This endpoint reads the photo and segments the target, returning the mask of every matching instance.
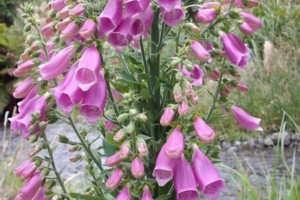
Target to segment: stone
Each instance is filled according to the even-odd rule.
[[[264,145],[267,146],[273,146],[274,144],[273,139],[272,141],[271,137],[266,137],[264,140]]]
[[[255,149],[255,139],[251,138],[252,139],[248,139],[248,141],[247,141],[249,145],[249,148],[253,149],[254,147]]]
[[[240,141],[236,141],[234,145],[234,146],[239,147],[241,146],[241,142]]]
[[[258,145],[259,144],[263,144],[262,145],[264,144],[264,140],[263,137],[259,137],[257,140]]]
[[[236,152],[237,148],[238,147],[232,146],[234,147],[230,147],[227,151],[228,153],[232,153]]]
[[[230,148],[231,147],[230,143],[229,143],[225,141],[224,140],[221,144],[222,148],[226,150]]]

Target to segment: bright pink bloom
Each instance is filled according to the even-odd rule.
[[[32,88],[24,99],[17,104],[18,105],[18,109],[19,113],[22,112],[23,108],[27,105],[27,101],[28,103],[32,98],[36,96],[37,94],[38,88],[39,90],[38,86],[36,86]]]
[[[68,18],[64,19],[64,20],[57,23],[56,25],[56,29],[60,31],[63,31],[68,25],[72,20],[69,18]]]
[[[116,152],[116,153],[106,158],[105,163],[106,166],[111,167],[115,166],[116,165],[122,160],[120,156],[120,152]]]
[[[115,190],[119,185],[122,180],[123,176],[123,172],[121,168],[116,168],[111,174],[107,180],[105,184],[106,188],[110,190]]]
[[[231,110],[238,123],[245,128],[249,130],[256,131],[263,131],[263,129],[259,126],[261,119],[259,118],[254,117],[250,115],[242,109],[236,106],[232,106]]]
[[[73,21],[69,23],[66,27],[61,33],[60,37],[64,40],[68,40],[72,39],[78,34],[79,30],[79,26]]]
[[[42,174],[38,172],[39,173],[34,174],[30,179],[28,179],[22,187],[19,192],[21,197],[24,199],[32,199],[37,192],[41,185],[43,179]]]
[[[250,51],[248,47],[245,44],[238,36],[232,33],[228,33],[230,34],[222,34],[221,39],[224,46],[226,56],[227,56],[231,63],[232,63],[240,67],[241,68],[245,68],[245,67],[250,56]]]
[[[194,152],[193,157],[192,166],[195,178],[198,185],[203,192],[204,196],[209,198],[210,199],[217,199],[221,191],[225,186],[225,185],[224,181],[220,178],[216,168],[215,167],[211,162],[199,149],[195,144],[193,147],[194,148]]]
[[[173,177],[173,168],[175,164],[176,160],[169,158],[166,154],[166,145],[163,145],[157,157],[156,161],[155,168],[152,175],[155,177],[156,177],[156,181],[157,181],[159,186],[163,186],[167,184]]]
[[[52,22],[51,22],[47,24],[40,29],[41,34],[45,37],[48,38],[52,37],[54,35],[54,31]]]
[[[130,191],[129,193],[130,186],[131,185],[127,184],[126,185],[118,195],[115,200],[131,200]]]
[[[244,33],[248,35],[252,35],[256,30],[262,27],[262,23],[261,20],[252,14],[244,11],[240,12],[241,17],[245,20],[244,21],[240,26],[240,30]]]
[[[80,89],[76,83],[75,72],[76,71],[78,62],[76,62],[70,69],[65,76],[61,82],[54,88],[51,90],[55,93],[54,94],[56,101],[57,106],[61,109],[62,109],[64,113],[68,116],[70,115],[73,107],[81,101],[84,95],[84,92]]]
[[[96,30],[96,23],[91,19],[87,19],[79,31],[80,36],[86,39],[90,39],[94,34],[94,33]]]
[[[28,168],[32,165],[32,162],[28,160],[27,160],[24,162],[19,166],[15,168],[14,173],[15,175],[21,177],[21,174]]]
[[[43,64],[39,66],[39,72],[44,80],[51,80],[55,78],[59,75],[69,66],[70,62],[74,55],[76,50],[73,45],[71,45],[63,49],[50,60],[50,61]]]
[[[48,199],[45,194],[46,189],[47,191],[47,186],[44,186],[40,188],[32,199],[33,200],[47,200]]]
[[[175,114],[174,110],[170,107],[169,107],[167,108],[166,108],[160,119],[160,124],[163,126],[169,126],[172,122],[174,118]]]
[[[19,77],[23,76],[29,73],[31,70],[35,65],[35,64],[32,60],[28,60],[19,65],[17,69],[14,72],[14,76]]]
[[[195,56],[201,61],[208,61],[211,57],[209,52],[205,49],[201,43],[196,41],[192,41],[191,48],[192,51]]]
[[[183,155],[176,161],[176,165],[174,167],[174,182],[176,193],[176,199],[179,200],[199,200],[199,194],[197,190],[197,187],[195,179],[190,165]]]
[[[129,15],[133,15],[141,12],[145,10],[149,7],[150,1],[151,0],[126,0],[124,4],[125,4],[126,10],[126,14]]]
[[[249,90],[248,86],[242,83],[238,83],[237,88],[239,91],[244,92],[245,92],[245,93],[249,91]]]
[[[106,103],[107,97],[107,86],[102,74],[101,73],[97,75],[97,80],[95,84],[86,92],[85,93],[82,102],[80,106],[80,114],[86,117],[90,123],[92,123],[96,122],[99,118],[99,117],[103,115],[103,111]]]
[[[182,101],[178,107],[178,110],[179,116],[186,116],[188,114],[189,110],[189,106],[186,101]]]
[[[259,0],[248,0],[247,2],[247,6],[250,7],[254,7],[259,5]],[[234,3],[235,6],[243,8],[245,7],[245,3],[244,5],[243,0],[235,0]],[[229,3],[232,1],[230,0],[226,0],[227,3]]]
[[[113,123],[110,121],[106,119],[104,121],[104,126],[106,131],[110,132],[114,130],[117,126]]]
[[[175,27],[184,19],[185,15],[182,8],[182,4],[181,0],[171,0],[173,1],[167,0],[157,0],[157,2],[159,5],[160,6],[163,18],[163,22],[172,27]]]
[[[21,173],[21,178],[26,179],[30,178],[36,171],[37,167],[36,167],[35,163],[31,162],[30,165],[28,165],[26,169]]]
[[[153,20],[154,16],[154,12],[151,6],[150,5],[147,9],[140,13],[135,15],[132,19],[130,31],[131,35],[133,35],[134,38],[139,39],[139,38],[142,34],[146,35],[151,27]]]
[[[165,144],[165,152],[168,157],[172,159],[177,159],[181,156],[184,151],[184,136],[181,132],[180,127],[177,126],[172,132],[170,136],[168,138]]]
[[[98,18],[99,22],[98,31],[100,37],[105,36],[106,36],[111,32],[119,25],[122,20],[123,14],[122,16],[122,12],[123,0],[109,0],[105,7],[103,11]]]
[[[218,10],[220,7],[220,3],[218,2],[208,2],[203,4],[201,9],[199,9],[197,13],[196,18],[200,23],[204,23],[205,24],[210,23],[215,19],[218,12]]]
[[[183,67],[183,71],[182,71],[184,76],[186,77],[190,77],[192,85],[197,86],[198,86],[202,85],[203,81],[204,72],[203,71],[199,66],[200,65],[194,64],[193,67],[194,67],[192,71],[190,73],[186,68],[186,66]]]
[[[93,86],[97,83],[100,70],[101,66],[101,60],[100,55],[95,45],[91,45],[90,47],[85,50],[82,56],[79,61],[77,70],[76,71],[76,78],[78,85],[83,91],[87,91]]]
[[[209,143],[213,142],[213,141],[215,137],[215,133],[213,129],[207,124],[206,124],[204,120],[197,116],[195,116],[194,119],[194,129],[196,133],[200,140],[204,142],[205,143]]]
[[[68,17],[69,17],[69,10],[67,6],[65,7],[61,10],[58,12],[57,11],[56,17],[59,19],[64,19]]]
[[[77,4],[76,6],[69,11],[69,15],[73,17],[78,17],[84,13],[85,9],[83,5],[81,4]]]
[[[143,190],[143,194],[141,200],[154,200],[152,196],[148,186],[146,186],[148,185],[144,186]]]
[[[139,158],[138,156],[134,158],[131,165],[131,173],[134,177],[138,179],[139,178],[140,178],[144,175],[145,169],[144,170],[144,165],[140,157]]]
[[[132,18],[130,17],[124,17],[117,28],[112,31],[108,36],[108,42],[112,45],[118,49],[121,49],[126,46],[131,42],[132,38],[130,31],[131,22]]]
[[[31,90],[34,86],[34,79],[30,77],[27,78],[21,82],[17,88],[15,90],[13,94],[14,97],[17,98],[24,98]]]
[[[51,2],[51,6],[53,10],[58,11],[62,9],[66,6],[65,0],[53,0],[55,1]]]

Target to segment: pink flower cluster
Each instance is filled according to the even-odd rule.
[[[47,187],[42,185],[43,177],[42,173],[38,170],[36,164],[30,161],[25,161],[25,162],[15,169],[15,175],[20,177],[25,180],[25,181],[24,185],[20,188],[19,193],[16,197],[15,199],[18,200],[45,200],[48,198],[45,196],[45,192],[47,189]]]

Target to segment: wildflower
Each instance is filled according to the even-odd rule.
[[[124,174],[121,168],[116,168],[111,174],[107,180],[105,184],[106,188],[110,190],[115,190],[119,185],[123,177],[123,173]]]
[[[141,178],[144,174],[145,168],[144,170],[144,165],[140,157],[139,158],[138,156],[134,158],[131,165],[131,174],[136,178]]]
[[[204,120],[197,116],[195,116],[194,119],[194,129],[196,133],[200,140],[204,142],[205,143],[210,143],[214,140],[215,136],[215,133],[213,129],[208,125],[204,122]]]
[[[181,132],[180,127],[177,126],[172,132],[168,139],[167,140],[165,144],[165,152],[168,157],[172,159],[176,159],[180,157],[182,154],[184,150],[184,137],[182,133]]]
[[[163,126],[169,126],[172,122],[175,115],[175,114],[174,110],[170,107],[169,107],[167,108],[166,108],[160,119],[160,124]]]

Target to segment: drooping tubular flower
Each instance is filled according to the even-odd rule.
[[[129,182],[128,184],[126,184],[124,188],[122,190],[118,195],[115,200],[131,200],[130,191],[129,193],[130,186]]]
[[[240,108],[236,106],[232,106],[231,110],[238,123],[243,127],[249,130],[254,131],[263,131],[263,129],[259,126],[261,119],[259,118],[254,117],[248,114],[247,112]]]
[[[100,55],[95,45],[92,45],[86,49],[80,59],[78,64],[78,68],[76,70],[75,74],[78,86],[84,91],[87,91],[99,81],[98,78],[100,72],[101,66],[101,60]]]
[[[124,174],[122,169],[120,168],[116,168],[111,174],[107,180],[105,184],[107,189],[111,190],[115,190],[119,185],[123,177],[123,173]]]
[[[151,27],[153,20],[154,16],[154,12],[151,6],[148,7],[148,8],[140,13],[133,16],[131,23],[130,33],[133,37],[135,39],[140,39],[138,38],[142,35],[146,35]]]
[[[185,77],[189,77],[191,80],[191,84],[195,86],[201,86],[203,82],[203,78],[204,74],[203,70],[198,66],[200,65],[194,64],[193,66],[193,70],[191,72],[187,70],[187,69],[184,65],[183,67],[183,71],[182,69],[183,74]]]
[[[250,56],[250,51],[248,47],[245,44],[238,36],[233,33],[225,34],[224,33],[221,35],[221,39],[224,47],[225,53],[230,62],[240,67],[241,68],[245,68],[245,67]]]
[[[240,30],[244,33],[248,35],[252,35],[256,30],[262,27],[262,23],[261,20],[252,14],[248,12],[243,11],[241,12],[240,13],[241,17],[245,20],[244,21],[240,26]]]
[[[22,197],[24,199],[32,199],[38,191],[42,183],[43,177],[41,173],[42,172],[36,172],[33,176],[28,179],[22,187],[19,192],[20,197]]]
[[[65,0],[55,0],[51,2],[51,8],[56,11],[59,11],[63,9],[66,5]]]
[[[91,19],[87,19],[81,28],[80,27],[79,34],[80,36],[86,39],[90,39],[94,34],[94,33],[96,30],[96,23]]]
[[[192,162],[192,167],[194,175],[195,178],[198,185],[202,191],[204,196],[207,197],[212,200],[217,199],[221,191],[225,186],[224,182],[220,177],[215,167],[207,157],[200,151],[198,147],[194,143],[193,148],[194,148],[194,152]]]
[[[69,11],[69,15],[73,17],[78,17],[84,13],[85,9],[83,5],[79,3],[80,4],[78,4],[73,8]]]
[[[108,36],[108,42],[113,46],[120,50],[129,44],[132,40],[132,36],[130,33],[130,27],[132,19],[131,17],[127,16],[125,17],[124,17],[116,29],[113,30]]]
[[[69,66],[70,62],[73,57],[75,53],[76,49],[74,45],[71,45],[63,49],[57,54],[49,61],[39,66],[39,72],[43,79],[46,80],[51,80],[55,78],[59,75]]]
[[[197,58],[201,61],[208,61],[211,57],[209,52],[205,49],[201,43],[196,41],[192,41],[191,48],[191,49],[193,53],[196,57]]]
[[[14,97],[17,98],[24,98],[31,90],[34,86],[34,81],[32,77],[29,77],[27,78],[21,82],[17,88],[15,90],[13,94]]]
[[[163,126],[169,126],[172,122],[174,118],[175,114],[174,110],[170,107],[169,107],[167,108],[166,108],[160,119],[160,124]]]
[[[84,93],[79,87],[76,81],[75,72],[78,66],[78,62],[76,62],[70,69],[67,73],[63,80],[54,88],[51,90],[54,92],[54,96],[56,100],[56,103],[59,108],[63,110],[64,113],[68,116],[70,115],[73,107],[77,104],[83,99]]]
[[[166,145],[163,145],[157,157],[156,161],[155,168],[152,175],[157,178],[156,179],[156,180],[159,186],[163,186],[167,184],[173,177],[173,168],[175,164],[176,160],[169,158],[166,154]]]
[[[221,6],[219,2],[208,2],[203,4],[201,9],[199,9],[197,13],[196,18],[199,22],[205,24],[210,23],[215,19],[218,12],[218,10],[220,7]]]
[[[138,156],[134,158],[132,162],[131,169],[131,174],[136,178],[141,178],[144,174],[145,168],[144,170],[144,165],[140,157],[138,157]]]
[[[245,92],[245,93],[249,91],[249,89],[247,85],[243,83],[238,83],[237,88],[239,91],[244,92]]]
[[[62,32],[60,36],[63,40],[68,41],[73,39],[79,32],[79,26],[73,21],[71,22],[70,22]]]
[[[197,187],[194,175],[191,167],[187,160],[185,158],[183,154],[176,162],[176,164],[174,167],[174,182],[176,193],[176,199],[179,200],[199,200],[199,194],[197,190]]]
[[[18,68],[14,71],[14,76],[19,77],[21,77],[27,75],[35,65],[35,63],[30,59],[26,61],[19,65],[18,64]]]
[[[109,0],[105,7],[103,11],[98,18],[99,22],[98,31],[99,36],[101,37],[106,36],[111,32],[119,25],[122,20],[123,14],[122,16],[122,12],[123,0]]]
[[[185,15],[182,8],[182,4],[181,0],[171,0],[173,1],[167,0],[157,0],[157,2],[161,9],[162,15],[163,16],[162,18],[163,22],[172,27],[175,27],[184,19]]]
[[[164,146],[165,146],[165,152],[168,157],[172,159],[175,159],[180,158],[184,150],[184,138],[183,134],[182,134],[179,126],[177,126],[172,132],[168,139],[167,140]]]
[[[103,111],[107,100],[107,88],[106,83],[101,73],[100,72],[97,76],[96,82],[89,90],[85,92],[82,102],[80,106],[80,111],[79,109],[80,114],[86,117],[90,123],[95,123],[99,118],[99,117],[103,115]]]
[[[215,137],[215,133],[213,129],[207,124],[206,123],[204,120],[197,116],[195,116],[194,119],[194,128],[197,135],[201,141],[205,143],[209,143],[213,142],[213,141]]]
[[[145,10],[149,7],[150,1],[151,0],[127,0],[124,2],[126,10],[126,14],[133,15],[141,12]]]
[[[47,38],[49,38],[53,36],[55,32],[54,31],[53,27],[53,23],[51,22],[42,27],[40,31],[41,35],[42,35]]]

